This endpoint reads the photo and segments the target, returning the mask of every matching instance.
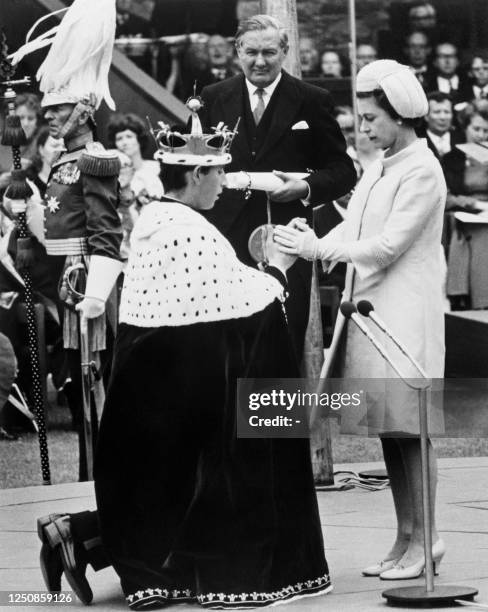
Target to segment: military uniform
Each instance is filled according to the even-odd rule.
[[[82,142],[79,147],[63,153],[53,165],[46,189],[44,219],[45,246],[50,264],[50,283],[58,285],[61,289],[58,309],[63,330],[63,341],[67,354],[72,384],[68,399],[80,442],[80,481],[87,478],[85,451],[81,381],[81,367],[79,347],[79,317],[73,307],[65,307],[62,300],[67,298],[61,280],[66,267],[82,262],[88,270],[91,255],[97,255],[119,261],[122,236],[121,222],[117,211],[118,197],[118,177],[120,166],[119,158],[108,153],[100,143]],[[102,360],[99,352],[107,348],[107,337],[106,314],[91,321],[90,346],[95,361],[100,367]],[[98,421],[104,401],[103,385],[101,381],[93,386],[97,416],[92,422]],[[82,283],[77,288],[82,294],[85,287]],[[51,293],[57,292],[57,287],[51,287]]]
[[[120,247],[122,236],[121,224],[117,211],[117,181],[120,167],[118,158],[107,152],[100,143],[88,142],[85,146],[63,154],[53,165],[45,196],[45,244],[48,255],[84,256],[97,254],[114,259],[120,259]]]
[[[45,197],[44,228],[46,253],[53,258],[53,281],[57,283],[60,271],[69,266],[81,262],[88,266],[90,255],[98,255],[119,261],[122,232],[120,219],[117,211],[118,195],[118,176],[120,168],[119,158],[106,151],[100,143],[86,142],[78,148],[64,153],[53,165],[47,186]],[[78,338],[77,315],[71,310],[65,310],[63,317],[64,347],[78,349]],[[96,351],[105,349],[105,334],[104,317],[94,323],[91,338],[91,349]]]

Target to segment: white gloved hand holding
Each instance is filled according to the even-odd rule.
[[[81,333],[87,333],[89,319],[97,318],[105,312],[105,301],[94,297],[85,297],[82,301],[75,306],[76,310],[80,313],[80,323]]]
[[[283,253],[290,255],[296,255],[308,260],[313,260],[317,259],[318,255],[319,240],[313,231],[303,219],[295,218],[286,226],[279,225],[275,227],[274,234],[274,240],[279,246],[279,250]]]

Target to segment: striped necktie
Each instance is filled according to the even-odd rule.
[[[259,124],[265,111],[265,105],[263,96],[265,92],[263,88],[258,88],[255,93],[258,97],[258,102],[253,112],[253,114],[256,126]]]

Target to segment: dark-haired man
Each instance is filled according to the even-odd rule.
[[[470,70],[469,72],[470,80],[469,86],[467,90],[466,101],[484,99],[488,99],[488,51],[479,51],[481,52],[475,53],[471,61]]]
[[[283,309],[287,272],[295,257],[281,255],[273,241],[267,243],[269,265],[265,273],[241,263],[223,235],[199,213],[210,210],[226,182],[223,166],[231,161],[227,149],[232,135],[227,129],[219,132],[224,142],[218,151],[207,146],[208,137],[198,128],[184,138],[186,146],[175,146],[175,134],[166,125],[157,136],[165,195],[144,207],[132,234],[132,249],[125,273],[112,377],[102,419],[95,468],[95,484],[98,512],[44,516],[38,523],[42,544],[41,563],[49,590],[57,590],[62,572],[85,604],[93,597],[84,573],[88,562],[98,569],[111,563],[118,574],[129,608],[138,611],[175,603],[200,603],[202,607],[223,608],[264,606],[294,598],[327,593],[331,588],[325,559],[307,440],[236,439],[235,403],[237,378],[296,377],[299,371],[291,345]],[[182,458],[181,446],[190,441],[188,453]]]
[[[423,127],[420,131],[420,135],[425,137],[430,148],[439,160],[453,149],[455,145],[464,142],[464,136],[460,130],[453,129],[453,107],[450,95],[442,92],[433,92],[427,95],[429,106],[429,111],[425,118],[425,123]]]
[[[428,36],[422,31],[413,31],[406,37],[403,51],[407,64],[415,74],[424,89],[428,88],[428,82],[432,79],[431,72],[432,70],[428,64],[431,48]]]
[[[438,44],[435,48],[433,63],[434,70],[425,84],[426,91],[438,91],[450,94],[454,105],[466,99],[466,89],[470,86],[467,77],[459,69],[459,60],[457,47],[453,44],[449,42],[443,42]]]

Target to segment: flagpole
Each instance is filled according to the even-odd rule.
[[[351,79],[351,85],[352,103],[354,122],[355,141],[356,151],[358,146],[359,126],[359,121],[357,105],[356,88],[357,60],[357,48],[356,21],[355,0],[349,0],[349,5],[348,9],[349,13],[349,31],[350,35],[349,48]]]
[[[321,307],[318,282],[317,262],[313,263],[312,271],[309,317],[304,342],[304,355],[302,368],[303,376],[311,380],[319,378],[323,361],[323,335],[321,315]],[[296,78],[301,78],[301,69],[299,53],[298,21],[296,0],[261,0],[260,5],[261,13],[269,15],[278,19],[286,29],[289,42],[289,50],[284,63],[284,69]],[[311,454],[314,477],[316,484],[325,485],[334,484],[332,450],[330,424],[329,419],[321,419],[311,433]]]

